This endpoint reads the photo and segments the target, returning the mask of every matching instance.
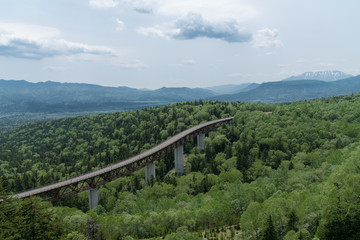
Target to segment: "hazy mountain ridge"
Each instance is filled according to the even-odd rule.
[[[13,112],[21,111],[36,112],[44,112],[72,111],[70,110],[78,111],[81,109],[88,110],[121,109],[125,110],[149,106],[172,103],[179,101],[186,101],[209,97],[216,95],[211,90],[191,88],[164,88],[148,91],[125,87],[105,87],[91,84],[46,82],[32,83],[26,81],[0,80],[0,111]]]
[[[0,80],[0,130],[31,121],[55,119],[59,118],[92,114],[138,109],[173,103],[203,99],[204,100],[232,101],[278,103],[298,101],[317,98],[342,95],[360,92],[360,76],[329,82],[317,80],[299,80],[258,83],[250,83],[235,85],[223,85],[206,88],[188,88],[184,87],[170,88],[165,87],[154,90],[125,87],[106,87],[92,84],[78,83],[41,82],[33,83],[22,80]]]
[[[214,86],[205,88],[214,92],[218,95],[227,94],[233,94],[235,93],[247,91],[252,89],[258,86],[260,84],[252,83],[245,83],[241,84],[230,84]]]
[[[246,92],[217,96],[214,99],[222,101],[233,101],[256,102],[278,103],[285,102],[290,102],[325,97],[349,94],[360,92],[360,75],[358,76],[336,81],[328,82],[317,80],[297,80],[289,81],[267,82],[262,84],[256,88]]]
[[[266,82],[261,84],[253,83],[248,83],[237,85],[223,85],[206,88],[188,88],[184,87],[174,88],[169,88],[165,87],[154,90],[143,90],[127,87],[106,87],[92,84],[78,83],[41,82],[37,83],[32,83],[22,80],[0,80],[0,112],[66,112],[101,111],[128,110],[177,102],[204,99],[232,101],[267,102],[271,103],[288,102],[360,92],[359,76],[340,80],[328,82],[317,80],[306,80],[308,79],[273,82]],[[333,77],[346,76],[347,74],[337,71],[316,72],[311,76],[327,76],[331,73]],[[310,77],[309,73],[305,73],[300,76],[306,76]]]

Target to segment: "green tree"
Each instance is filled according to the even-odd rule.
[[[297,225],[296,227],[298,219],[298,218],[295,212],[295,210],[292,210],[289,215],[288,225],[288,229],[289,231],[292,230],[297,231]]]
[[[19,217],[18,213],[19,201],[16,201],[10,198],[4,194],[0,194],[0,198],[4,201],[0,202],[0,239],[8,240],[13,239],[20,239],[21,237],[19,226],[22,226],[24,223],[23,218]]]
[[[61,222],[57,220],[55,215],[53,211],[50,207],[50,203],[46,202],[42,202],[40,198],[31,197],[23,200],[20,208],[18,214],[23,220],[23,224],[20,228],[20,233],[23,239],[35,240],[58,239],[62,235],[63,231],[61,224]]]
[[[2,202],[0,204],[0,239],[24,239],[35,240],[60,239],[63,235],[64,231],[64,227],[61,222],[57,218],[55,214],[51,208],[51,204],[47,202],[42,202],[39,198],[31,197],[23,200],[15,200],[12,198],[7,198]]]
[[[262,214],[262,206],[260,203],[256,202],[251,202],[241,217],[240,225],[244,235],[246,235],[250,237],[250,238],[259,239],[260,237],[261,230],[261,226],[263,225],[264,220]]]
[[[278,239],[277,232],[274,225],[272,220],[271,215],[269,217],[266,225],[262,235],[261,240],[276,240]]]
[[[352,239],[360,239],[360,234],[359,230],[360,222],[360,174],[351,174],[345,173],[345,174],[334,175],[336,181],[334,187],[329,195],[329,204],[327,208],[327,212],[324,219],[325,220],[319,227],[317,231],[317,236],[321,239],[339,240]]]

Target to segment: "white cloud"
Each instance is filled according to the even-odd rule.
[[[46,39],[40,40],[36,40],[28,38],[15,38],[10,36],[6,36],[2,35],[0,38],[0,55],[10,57],[32,59],[40,59],[65,55],[87,54],[94,55],[102,55],[115,56],[115,54],[110,48],[101,46],[93,46],[80,43],[72,42],[67,41],[62,39],[56,40]]]
[[[129,6],[135,11],[139,13],[145,14],[149,14],[153,13],[151,6],[154,2],[151,0],[89,0],[89,5],[94,8],[101,8],[105,9],[110,8],[114,8],[118,6],[118,5]]]
[[[257,11],[254,7],[247,5],[243,4],[238,0],[224,0],[220,1],[216,0],[180,0],[153,0],[153,5],[156,10],[155,11],[160,14],[177,18],[183,17],[191,13],[200,14],[205,21],[216,22],[232,21],[241,22],[246,21],[253,18],[258,15]]]
[[[189,14],[190,13],[200,14],[205,20],[217,22],[232,20],[233,21],[241,22],[249,20],[255,17],[259,14],[256,8],[250,5],[243,4],[238,0],[223,0],[221,1],[215,0],[142,0],[90,0],[89,5],[96,8],[116,8],[119,4],[124,5],[131,6],[133,10],[142,13],[154,13],[165,16],[169,16],[173,18],[180,18]]]
[[[171,28],[166,26],[167,25],[157,25],[153,27],[141,27],[138,29],[137,30],[138,33],[145,36],[156,36],[164,38],[168,40],[170,39],[172,34],[173,34]]]
[[[17,23],[8,23],[0,22],[0,55],[24,58],[31,58],[38,59],[60,55],[64,55],[79,54],[79,53],[100,55],[102,54],[109,55],[113,55],[114,53],[111,49],[103,46],[93,46],[80,43],[72,42],[59,38],[60,32],[58,29],[44,26],[32,25]]]
[[[199,38],[200,37],[216,39],[220,39],[229,42],[252,42],[253,47],[258,48],[270,48],[282,46],[282,42],[278,38],[279,33],[277,29],[264,28],[253,34],[246,30],[243,26],[245,22],[253,19],[259,15],[258,11],[253,5],[245,4],[239,0],[224,0],[220,1],[216,0],[142,0],[91,0],[89,5],[105,8],[115,7],[119,5],[129,6],[135,11],[142,13],[153,13],[162,17],[168,20],[156,25],[139,27],[136,32],[145,36],[155,36],[167,39],[177,39],[182,40]],[[123,26],[121,21],[119,29],[120,31]]]
[[[90,6],[94,8],[112,8],[116,7],[119,3],[119,1],[109,0],[91,0],[89,3]]]
[[[278,39],[279,31],[276,29],[263,28],[258,31],[257,32],[257,33],[253,35],[253,46],[256,48],[268,48],[279,47],[283,46],[283,43]]]
[[[8,23],[0,22],[0,56],[37,60],[61,56],[66,56],[69,61],[83,60],[84,61],[100,61],[122,68],[142,68],[147,67],[146,64],[137,59],[133,59],[128,57],[122,56],[111,48],[104,46],[89,45],[82,43],[68,41],[61,38],[61,31],[55,28],[43,26],[23,24],[21,23]],[[67,70],[60,67],[49,66],[43,70],[51,72]],[[118,20],[118,25],[122,21]]]
[[[200,37],[219,39],[229,42],[248,42],[252,40],[252,34],[241,26],[244,22],[252,19],[259,15],[257,9],[251,5],[245,4],[238,0],[224,0],[220,1],[216,0],[131,0],[91,0],[90,5],[94,7],[103,8],[113,8],[119,5],[129,6],[135,11],[147,14],[152,13],[164,17],[168,20],[159,24],[151,26],[137,28],[137,33],[147,36],[155,36],[167,39],[194,39]],[[254,46],[257,47],[268,47],[278,44],[278,40],[271,40],[271,32],[265,32],[266,28],[263,32],[258,32],[258,40]]]
[[[230,20],[240,22],[249,20],[255,17],[259,14],[256,8],[250,5],[244,4],[238,0],[224,0],[220,1],[216,0],[147,0],[90,0],[89,2],[90,6],[97,8],[114,8],[120,5],[126,5],[132,7],[134,11],[141,13],[153,13],[174,18],[180,18],[191,13],[199,14],[207,21],[221,22]]]
[[[219,39],[229,42],[249,42],[251,39],[251,34],[242,27],[243,22],[250,20],[258,15],[257,10],[252,6],[243,4],[238,0],[224,0],[220,1],[216,0],[166,0],[138,0],[133,4],[138,6],[141,2],[146,9],[152,9],[152,13],[165,17],[170,20],[153,26],[139,28],[137,32],[146,36],[156,36],[168,39],[194,39],[200,37]]]
[[[228,42],[249,42],[251,39],[251,34],[241,28],[238,23],[234,21],[222,22],[211,22],[203,19],[201,15],[197,14],[189,14],[184,17],[177,20],[171,23],[166,23],[162,25],[157,25],[153,27],[146,28],[142,28],[138,29],[139,34],[147,35],[154,35],[168,39],[194,39],[200,37],[212,38],[217,39],[221,39]]]
[[[116,23],[117,25],[116,30],[118,31],[122,31],[123,30],[125,26],[124,22],[118,19],[116,19]]]
[[[37,39],[52,38],[52,37],[60,35],[61,32],[58,29],[50,27],[45,26],[33,25],[30,24],[16,23],[0,22],[0,31],[1,37],[4,37],[4,33],[14,38],[22,38],[31,36],[32,39]]]

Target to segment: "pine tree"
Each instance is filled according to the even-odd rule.
[[[288,225],[288,231],[292,230],[297,231],[296,222],[297,224],[298,218],[294,210],[292,210],[289,216]]]
[[[300,230],[299,239],[300,240],[304,240],[304,237],[301,231]]]
[[[293,162],[290,162],[288,169],[289,170],[290,170],[294,169],[294,165]]]
[[[1,191],[0,197],[2,200],[2,202],[0,202],[0,239],[7,240],[13,239],[17,239],[21,238],[21,236],[19,232],[19,226],[23,225],[23,220],[22,218],[18,216],[18,206],[20,205],[16,204],[20,201],[15,201],[14,199],[10,198],[7,196],[2,192]]]
[[[271,215],[270,215],[268,220],[267,223],[266,227],[261,238],[261,240],[278,240],[278,239],[275,227],[272,220]]]
[[[8,191],[10,186],[8,178],[4,175],[3,175],[0,181],[1,182],[0,186],[1,184],[1,189],[0,191]]]
[[[58,238],[62,231],[62,227],[57,226],[61,224],[55,218],[54,214],[49,207],[51,205],[47,202],[42,202],[40,198],[31,197],[23,200],[19,209],[18,216],[23,220],[23,224],[18,227],[21,235],[21,239],[37,240],[54,239]]]

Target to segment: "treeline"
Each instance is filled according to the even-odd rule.
[[[83,193],[55,204],[75,206],[83,211],[66,207],[54,207],[55,215],[62,224],[62,236],[73,239],[89,236],[94,239],[143,238],[166,236],[166,239],[196,239],[216,237],[226,239],[303,239],[360,239],[358,228],[360,222],[360,94],[279,105],[214,102],[198,102],[182,103],[136,111],[60,120],[27,125],[1,134],[1,187],[15,191],[62,179],[116,162],[143,151],[177,133],[201,122],[228,116],[235,116],[234,123],[209,134],[205,140],[206,146],[205,151],[199,151],[191,142],[185,145],[187,175],[177,178],[172,174],[173,160],[171,155],[157,162],[157,181],[151,186],[145,186],[143,170],[112,182],[99,189],[100,206],[87,213],[87,194]]]

